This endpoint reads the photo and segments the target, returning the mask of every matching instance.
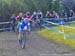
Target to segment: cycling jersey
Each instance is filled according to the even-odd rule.
[[[24,18],[21,22],[19,27],[19,31],[21,31],[25,28],[27,28],[28,31],[30,31],[30,23],[27,18]]]
[[[26,16],[26,18],[30,19],[32,17],[30,16]]]
[[[16,18],[17,21],[21,21],[22,17],[18,16]]]
[[[36,20],[37,15],[32,15],[32,18],[35,22]]]

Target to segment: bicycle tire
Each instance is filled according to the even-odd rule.
[[[23,33],[22,42],[21,47],[23,50],[26,46],[26,32],[23,31],[22,35]]]

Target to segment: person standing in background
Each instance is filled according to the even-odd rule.
[[[12,23],[12,29],[15,33],[15,29],[16,19],[16,15],[14,14],[13,13],[10,20]]]

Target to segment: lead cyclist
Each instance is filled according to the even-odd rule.
[[[31,32],[30,31],[30,23],[28,19],[29,18],[24,18],[24,16],[21,22],[20,21],[19,31],[18,38],[20,43],[21,39],[21,35],[23,31]]]

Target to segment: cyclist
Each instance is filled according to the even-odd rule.
[[[19,13],[19,14],[16,18],[17,21],[21,21],[22,19],[23,13]]]
[[[32,26],[35,27],[35,25],[37,22],[37,13],[38,12],[34,11],[31,17],[32,21]]]
[[[37,12],[35,11],[34,11],[31,17],[33,21],[36,21],[37,16]]]
[[[38,10],[37,13],[38,19],[42,19],[43,18],[43,14],[42,11]]]
[[[26,12],[26,16],[29,20],[31,17],[30,12]]]
[[[18,35],[19,43],[21,43],[21,35],[23,31],[30,31],[30,29],[28,29],[28,26],[29,22],[28,18],[23,17],[20,23],[19,28],[19,34]]]
[[[30,12],[26,12],[26,17],[28,21],[28,33],[30,33],[31,29],[31,17]]]
[[[41,10],[38,10],[37,13],[37,22],[41,30],[41,25],[43,22],[42,17],[43,19],[43,14]]]
[[[19,13],[19,14],[16,18],[16,24],[17,28],[16,26],[18,32],[19,29],[19,26],[23,16],[23,13]]]

